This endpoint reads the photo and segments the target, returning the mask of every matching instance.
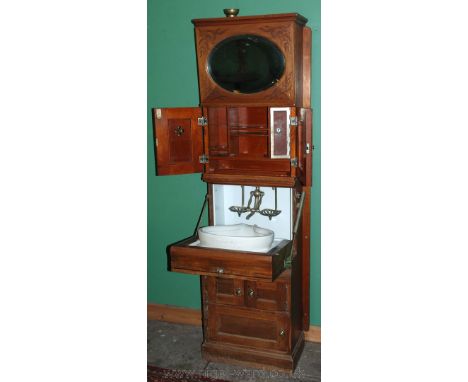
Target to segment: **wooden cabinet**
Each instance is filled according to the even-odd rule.
[[[282,281],[278,282],[268,282],[254,281],[242,279],[233,279],[221,277],[206,277],[206,285],[209,302],[217,304],[243,306],[268,311],[288,311],[290,306],[289,296],[290,286],[287,282]]]
[[[240,224],[227,216],[215,221],[215,211],[221,210],[228,214],[249,212],[261,216],[261,224],[274,226],[281,234],[266,253],[250,251],[200,247],[197,235],[168,246],[169,269],[176,272],[202,275],[204,341],[202,351],[204,359],[293,371],[305,343],[303,331],[309,327],[310,190],[312,175],[312,111],[310,107],[310,70],[311,30],[305,26],[307,19],[295,13],[194,20],[200,96],[200,106],[183,108],[153,108],[153,117],[157,175],[199,173],[208,186],[209,225]],[[259,210],[264,193],[259,187],[268,188],[272,196]],[[233,185],[241,185],[242,200],[232,197]],[[250,188],[250,202],[244,201],[244,188]],[[226,190],[218,193],[215,201],[214,188]],[[245,214],[242,223],[253,216]]]
[[[311,185],[312,131],[311,109],[288,107],[224,107],[201,108],[153,108],[156,166],[158,175],[170,175],[203,172],[203,180],[209,183],[228,184],[258,184],[263,186],[294,187],[297,178],[305,185]]]
[[[274,282],[255,282],[239,279],[226,281],[223,277],[202,276],[204,341],[202,347],[205,359],[215,361],[237,360],[237,363],[268,366],[286,370],[292,370],[296,364],[303,346],[303,338],[302,331],[296,327],[299,312],[291,307],[292,296],[291,271],[286,271]]]
[[[305,26],[307,19],[295,13],[285,14],[223,18],[201,19],[192,20],[195,26],[200,94],[200,101],[203,106],[243,105],[288,106],[303,105],[310,108],[310,89],[308,84],[310,80],[310,29]],[[266,89],[251,93],[242,93],[238,91],[228,91],[217,83],[210,74],[210,56],[215,48],[221,43],[236,36],[259,36],[271,42],[283,55],[284,68],[274,85]],[[231,75],[236,75],[234,71]]]

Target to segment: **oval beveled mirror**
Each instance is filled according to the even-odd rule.
[[[263,37],[255,35],[238,35],[224,40],[217,44],[213,49],[208,58],[208,71],[214,81],[220,86],[226,90],[233,92],[244,93],[255,93],[270,88],[280,79],[284,72],[285,66],[285,58],[281,51],[274,43]]]

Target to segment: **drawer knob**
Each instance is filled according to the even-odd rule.
[[[222,268],[217,268],[216,271],[218,274],[223,274],[224,273],[224,269]]]
[[[235,290],[235,294],[236,296],[240,296],[242,292],[241,293],[241,288],[236,288]]]
[[[281,336],[285,336],[286,332],[284,329],[281,329],[279,335]]]
[[[249,288],[248,292],[248,296],[251,297],[255,296],[254,295],[254,290],[250,288]]]

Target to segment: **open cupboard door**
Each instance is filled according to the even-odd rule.
[[[200,161],[200,157],[203,153],[203,128],[198,123],[198,119],[202,117],[202,112],[200,108],[196,107],[189,108],[153,108],[153,124],[155,143],[157,175],[169,175],[199,173],[203,172],[203,165]]]
[[[298,158],[298,164],[297,175],[302,185],[310,187],[312,184],[312,153],[313,149],[312,130],[312,110],[308,108],[301,108],[297,136]]]

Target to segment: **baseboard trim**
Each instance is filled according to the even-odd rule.
[[[148,320],[156,320],[170,322],[174,323],[194,325],[201,326],[201,313],[200,309],[195,309],[172,306],[168,305],[156,304],[148,304],[147,310],[148,312]]]
[[[317,326],[312,326],[312,325],[308,328],[310,329],[306,332],[304,332],[305,341],[321,343],[321,327]]]
[[[193,325],[201,326],[201,313],[200,309],[186,308],[160,304],[147,304],[147,316],[148,320],[156,320],[174,323]],[[306,341],[321,343],[321,328],[318,326],[310,326],[310,330],[304,333]]]

